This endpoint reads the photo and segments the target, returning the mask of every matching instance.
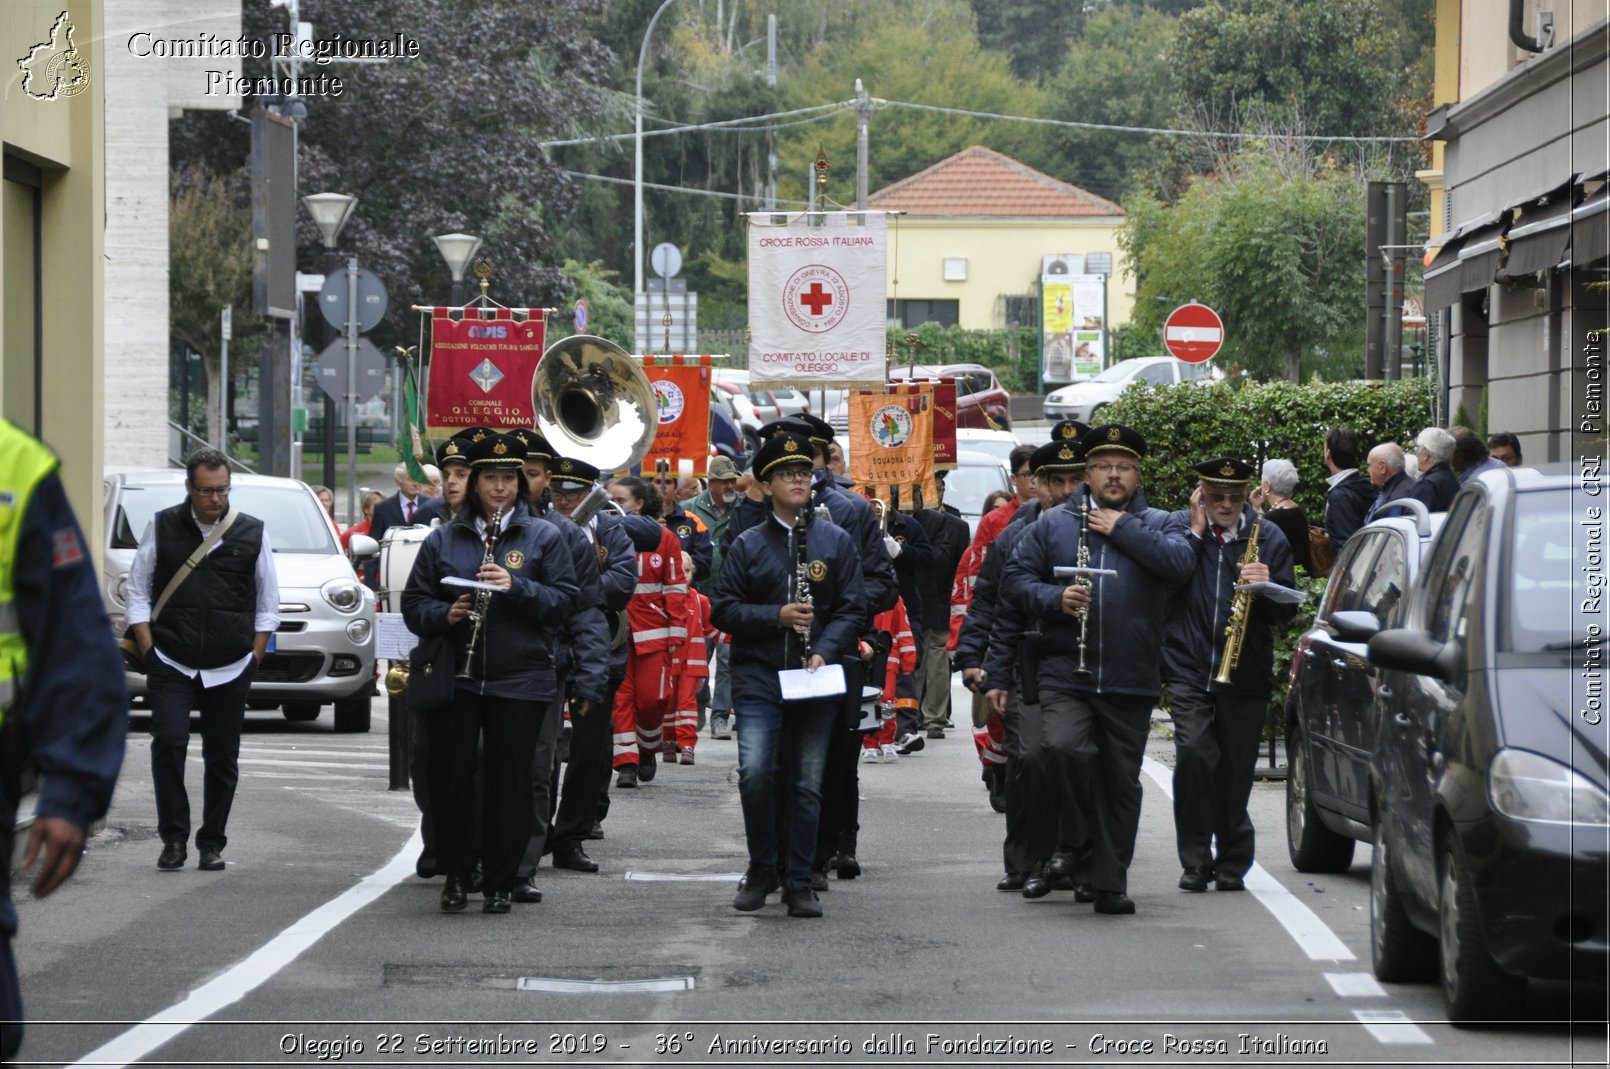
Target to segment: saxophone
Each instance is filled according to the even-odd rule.
[[[470,615],[473,622],[471,632],[465,647],[464,667],[457,675],[458,679],[472,682],[479,681],[484,673],[484,650],[482,650],[482,673],[475,672],[472,667],[477,653],[481,645],[480,641],[485,618],[490,607],[492,592],[488,590],[481,590],[476,593],[475,603]],[[496,548],[504,511],[501,507],[495,510],[489,522],[482,559],[478,571],[495,561]]]
[[[1079,512],[1080,524],[1075,561],[1077,568],[1086,569],[1090,567],[1090,553],[1086,538],[1090,505],[1090,494],[1086,489],[1081,495]],[[1089,608],[1088,603],[1075,611],[1079,624],[1078,652],[1079,658],[1074,674],[1085,678],[1092,674],[1086,663]],[[1088,574],[1080,574],[1074,578],[1074,584],[1081,587],[1088,593],[1094,585]]]
[[[803,509],[799,512],[794,529],[794,535],[796,562],[792,598],[795,603],[810,606],[812,602],[809,573],[807,538],[809,510]],[[809,625],[801,625],[795,629],[802,639],[801,666],[808,666],[811,657]]]
[[[1238,589],[1232,600],[1229,621],[1225,630],[1225,643],[1220,666],[1213,682],[1228,685],[1231,681],[1231,675],[1238,663],[1249,620],[1253,595],[1249,590]],[[1258,543],[1262,524],[1255,517],[1252,532],[1240,561],[1241,566],[1259,562]]]

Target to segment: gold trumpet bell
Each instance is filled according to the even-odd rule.
[[[409,679],[409,665],[405,660],[392,663],[385,676],[385,688],[389,696],[393,698],[399,698],[405,693]]]
[[[654,441],[658,420],[653,388],[635,359],[621,347],[599,336],[573,335],[551,345],[540,359],[533,382],[533,405],[538,429],[560,455],[587,461],[606,474],[631,468],[640,462]]]

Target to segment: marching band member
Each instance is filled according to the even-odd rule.
[[[1242,597],[1241,645],[1226,682],[1221,677],[1237,584],[1273,583],[1291,589],[1295,584],[1292,548],[1278,527],[1260,518],[1247,499],[1253,468],[1239,459],[1218,458],[1193,465],[1199,480],[1187,510],[1173,514],[1176,523],[1188,525],[1195,568],[1170,617],[1162,652],[1162,679],[1167,683],[1175,743],[1174,811],[1182,890],[1201,893],[1212,879],[1220,891],[1241,890],[1254,858],[1254,827],[1247,810],[1257,752],[1271,689],[1275,628],[1295,616],[1296,604],[1277,604],[1264,595]]]
[[[1070,502],[1043,515],[1023,536],[1003,575],[1002,590],[1026,619],[1040,628],[1038,679],[1022,681],[1025,689],[1038,689],[1040,705],[1024,707],[1027,734],[1042,740],[1028,759],[1039,763],[1037,773],[1060,792],[1059,816],[1070,821],[1082,815],[1090,828],[1090,875],[1097,913],[1132,914],[1136,907],[1127,894],[1127,869],[1132,858],[1141,805],[1140,768],[1152,710],[1160,693],[1159,665],[1152,652],[1160,643],[1172,593],[1191,575],[1195,556],[1182,524],[1165,511],[1149,508],[1139,488],[1146,442],[1135,430],[1113,424],[1097,427],[1083,438],[1089,480]],[[1079,561],[1085,555],[1093,568],[1113,569],[1117,575],[1094,577],[1090,585],[1057,578],[1053,569]],[[1088,516],[1083,520],[1076,504],[1088,495]]]
[[[681,559],[683,551],[675,533],[662,526],[658,543],[650,550],[638,553],[638,582],[627,610],[631,636],[626,677],[616,696],[613,712],[614,730],[613,766],[618,773],[616,788],[629,789],[654,779],[657,756],[663,745],[663,726],[675,706],[675,661],[687,638],[687,602],[690,592]],[[628,476],[611,481],[610,494],[624,511],[653,519],[663,507],[656,489],[644,479]]]
[[[805,436],[785,431],[771,436],[756,454],[755,473],[772,505],[772,518],[735,538],[718,583],[712,611],[715,625],[732,636],[733,699],[739,723],[740,792],[750,862],[733,904],[745,913],[762,907],[768,894],[782,886],[789,916],[820,917],[823,911],[811,884],[829,738],[843,732],[841,699],[782,703],[778,669],[804,667],[814,671],[852,657],[866,619],[859,547],[846,532],[832,524],[810,522],[801,544],[796,524],[810,504],[813,452]],[[784,837],[778,835],[779,797],[783,814]]]
[[[554,672],[555,629],[568,618],[579,593],[570,556],[552,525],[533,518],[524,501],[523,445],[511,436],[493,433],[470,447],[471,473],[465,505],[452,522],[431,532],[423,543],[402,601],[408,628],[423,639],[442,635],[455,651],[457,678],[452,704],[426,714],[431,755],[429,776],[439,864],[447,876],[439,904],[444,912],[462,911],[467,905],[467,885],[475,851],[475,816],[482,813],[483,913],[509,912],[517,869],[531,831],[531,758],[544,712],[557,693]],[[498,592],[469,594],[442,581],[450,576],[492,584]],[[472,786],[479,749],[483,767],[483,797],[475,798]]]

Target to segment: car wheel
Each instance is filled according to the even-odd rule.
[[[760,441],[757,432],[746,427],[742,432],[745,445],[745,452],[752,456],[757,452],[760,446]]]
[[[334,730],[340,733],[367,733],[371,727],[371,696],[366,693],[361,696],[336,701],[333,706]]]
[[[1448,844],[1444,845],[1439,884],[1440,979],[1450,1019],[1456,1023],[1515,1017],[1525,996],[1525,980],[1501,971],[1487,949],[1472,883],[1459,845],[1450,831]]]
[[[295,722],[302,722],[316,720],[319,716],[321,705],[316,701],[288,701],[281,704],[284,719]]]
[[[1354,851],[1354,841],[1327,828],[1316,811],[1309,793],[1310,787],[1309,762],[1301,731],[1294,728],[1288,736],[1288,773],[1286,783],[1286,826],[1289,857],[1297,871],[1308,873],[1336,873],[1346,871],[1351,863]]]
[[[1373,972],[1377,979],[1390,982],[1413,982],[1431,979],[1434,974],[1435,948],[1431,937],[1414,927],[1407,914],[1401,892],[1396,889],[1385,835],[1385,819],[1383,815],[1376,820],[1374,828],[1374,855],[1372,859],[1370,891],[1370,929]]]
[[[1108,406],[1103,403],[1095,406],[1090,412],[1088,421],[1091,426],[1096,426],[1096,416]]]

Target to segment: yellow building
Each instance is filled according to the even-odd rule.
[[[74,508],[93,545],[101,544],[101,475],[104,415],[104,329],[102,317],[104,200],[103,0],[7,0],[0,8],[0,149],[3,153],[3,179],[0,183],[0,414],[43,438],[62,458],[62,476]]]
[[[975,145],[871,195],[868,207],[903,212],[891,224],[888,296],[891,324],[908,327],[931,321],[973,329],[994,329],[1036,323],[1036,287],[1048,259],[1078,258],[1088,273],[1108,273],[1108,328],[1128,321],[1135,282],[1120,255],[1116,235],[1124,216],[1120,206],[989,149]]]

